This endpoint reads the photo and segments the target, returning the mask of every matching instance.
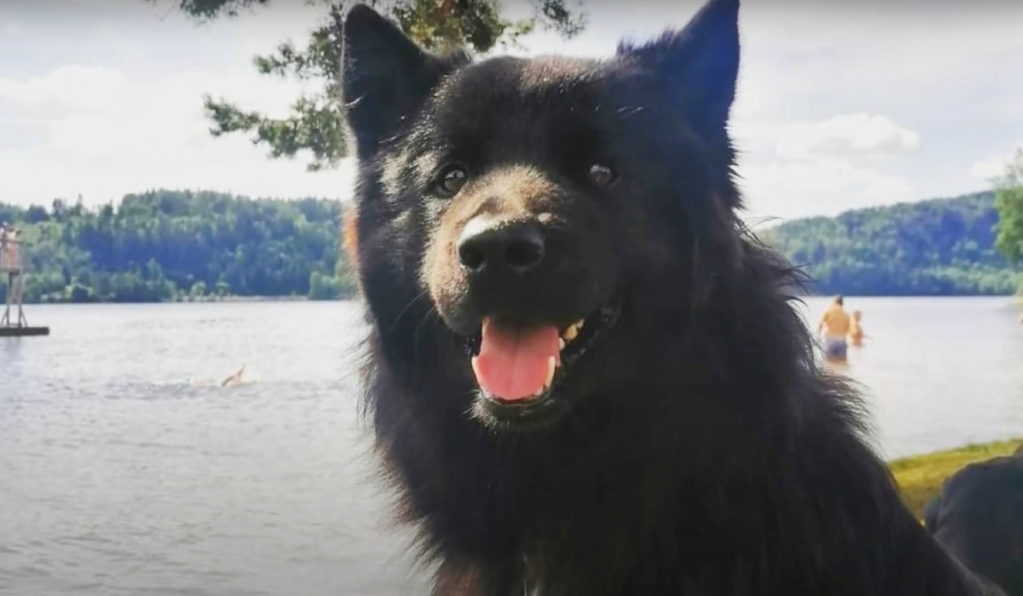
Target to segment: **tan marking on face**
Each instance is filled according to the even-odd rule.
[[[458,263],[457,243],[467,223],[478,217],[485,218],[490,223],[519,221],[533,218],[548,226],[556,220],[552,212],[563,190],[537,169],[522,165],[514,165],[495,170],[469,182],[455,198],[441,217],[440,225],[424,255],[423,278],[435,303],[440,304],[466,292],[467,280]]]

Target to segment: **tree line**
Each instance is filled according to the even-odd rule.
[[[815,217],[791,221],[763,231],[760,236],[813,277],[813,293],[890,296],[897,295],[1002,295],[1015,293],[1023,284],[1023,275],[1001,251],[996,243],[1000,219],[994,192],[989,191],[955,197],[849,211],[836,217]]]
[[[293,200],[258,199],[206,191],[155,190],[126,196],[116,205],[112,203],[93,208],[56,198],[49,207],[37,205],[25,208],[0,203],[0,219],[21,228],[22,257],[26,271],[25,301],[30,302],[149,302],[175,300],[207,300],[234,297],[306,297],[314,300],[351,297],[357,287],[339,248],[341,202],[316,197]]]
[[[157,190],[126,196],[119,202],[91,208],[57,198],[50,206],[19,207],[0,204],[0,220],[15,223],[21,230],[26,271],[26,300],[32,302],[141,302],[259,297],[329,299],[352,297],[356,291],[355,278],[340,247],[342,202],[318,198],[295,199],[258,199],[206,191]],[[993,191],[957,197],[850,211],[835,217],[817,217],[791,221],[760,232],[762,238],[808,272],[815,281],[811,291],[823,294],[892,295],[973,295],[1014,293],[1023,283],[1023,276],[999,250],[997,242],[1000,218]]]

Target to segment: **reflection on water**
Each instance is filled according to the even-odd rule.
[[[356,387],[348,354],[360,331],[351,304],[260,303],[250,304],[32,306],[30,317],[53,328],[50,338],[0,339],[0,594],[51,595],[382,595],[425,593],[423,578],[410,572],[403,550],[406,537],[386,527],[387,495],[373,479],[367,456],[367,437],[355,418]],[[888,457],[1023,434],[1023,326],[1018,324],[1019,306],[1011,299],[846,299],[846,308],[863,310],[863,326],[871,338],[862,348],[850,347],[846,373],[867,389],[879,446]],[[220,388],[218,384],[243,363],[248,363],[242,385]],[[802,309],[813,324],[828,302],[819,298]]]

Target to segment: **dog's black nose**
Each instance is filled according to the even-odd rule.
[[[456,244],[460,265],[472,274],[480,274],[486,271],[492,274],[498,274],[506,272],[524,273],[536,267],[544,258],[544,237],[538,226],[531,222],[523,222],[488,224],[479,220],[472,220],[466,226]]]

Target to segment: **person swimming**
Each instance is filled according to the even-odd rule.
[[[847,358],[847,339],[850,329],[850,317],[844,309],[844,300],[842,296],[836,296],[830,307],[823,313],[817,330],[823,337],[826,359],[833,362],[845,362]]]
[[[243,379],[247,364],[243,364],[243,366],[237,371],[231,375],[227,377],[220,383],[220,387],[223,387],[231,385],[238,385],[243,383]]]

